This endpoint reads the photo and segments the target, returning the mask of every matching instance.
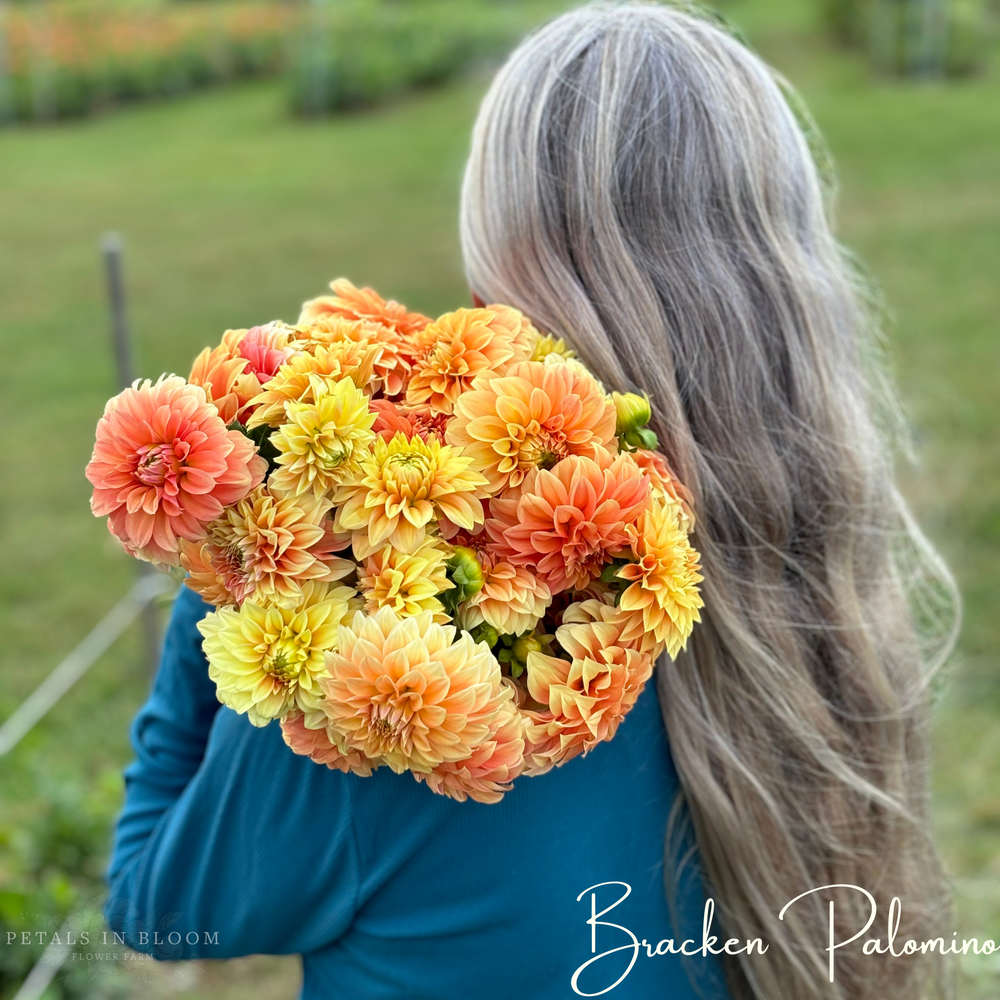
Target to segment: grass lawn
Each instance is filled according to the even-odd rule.
[[[87,510],[88,486],[82,474],[103,402],[115,389],[98,249],[101,232],[118,229],[127,240],[126,273],[139,372],[187,371],[192,356],[224,329],[295,316],[300,300],[320,292],[329,278],[343,273],[431,314],[465,301],[456,234],[458,180],[483,80],[419,95],[374,112],[309,124],[288,119],[278,85],[256,84],[78,124],[0,133],[0,337],[16,364],[0,373],[0,420],[6,431],[2,462],[7,487],[0,502],[0,622],[5,640],[0,668],[0,719],[6,716],[128,587],[135,569]],[[1000,471],[997,460],[1000,283],[1000,81],[996,75],[946,86],[874,83],[858,60],[817,42],[808,25],[809,4],[732,0],[725,9],[803,92],[834,152],[842,179],[840,234],[869,264],[894,309],[897,371],[924,465],[903,478],[918,512],[960,578],[966,601],[966,626],[937,724],[937,822],[948,867],[957,880],[961,928],[967,935],[1000,938],[1000,674],[997,602],[1000,597]],[[128,758],[127,727],[148,686],[138,634],[129,633],[23,743],[0,772],[5,819],[40,811],[39,783],[65,781],[88,789],[116,774]],[[255,997],[291,997],[298,977],[294,961],[268,959],[196,967],[136,988],[136,995],[243,997],[251,980]],[[995,998],[999,964],[964,968],[963,1000]]]

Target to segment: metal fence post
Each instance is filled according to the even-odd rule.
[[[8,53],[6,29],[6,21],[8,6],[7,0],[0,0],[0,126],[13,121],[15,116],[12,84],[11,79],[10,57]]]
[[[122,261],[123,255],[123,240],[118,233],[111,232],[104,235],[102,245],[111,315],[111,331],[118,376],[119,390],[129,387],[134,379],[134,368],[125,302]],[[147,658],[150,672],[155,672],[159,662],[161,638],[156,606],[151,600],[143,609],[141,617]],[[159,575],[149,563],[137,559],[137,565],[140,576]]]

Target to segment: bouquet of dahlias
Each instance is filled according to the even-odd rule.
[[[278,719],[290,749],[328,766],[365,775],[384,764],[458,800],[497,801],[519,774],[539,774],[611,738],[650,677],[659,654],[677,655],[700,615],[698,555],[688,540],[694,522],[688,495],[658,451],[647,399],[607,392],[561,340],[542,334],[517,310],[503,305],[457,310],[433,320],[340,279],[329,294],[306,303],[295,326],[279,322],[225,333],[220,344],[199,354],[189,376],[137,382],[107,403],[86,475],[94,487],[92,508],[131,555],[185,572],[187,585],[216,607],[199,625],[218,699],[260,727]]]

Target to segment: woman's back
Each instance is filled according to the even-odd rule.
[[[603,992],[617,997],[694,996],[679,954],[648,955],[663,939],[689,940],[688,952],[702,947],[705,893],[692,861],[684,867],[677,899],[678,924],[674,927],[663,887],[663,833],[678,788],[653,684],[648,685],[613,740],[536,779],[522,779],[497,805],[452,801],[385,767],[366,779],[328,769],[290,752],[276,724],[260,729],[216,702],[195,624],[210,608],[186,588],[177,600],[160,675],[132,733],[138,758],[127,774],[129,794],[112,861],[110,920],[131,945],[164,958],[223,957],[253,953],[304,953],[304,997],[382,997],[442,1000],[474,992],[478,998],[550,998]],[[714,958],[698,955],[685,961],[710,998],[727,996]]]

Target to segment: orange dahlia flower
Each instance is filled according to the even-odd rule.
[[[370,452],[360,459],[360,475],[339,487],[333,497],[336,506],[335,529],[352,533],[355,555],[363,559],[387,542],[403,553],[413,552],[425,540],[427,527],[438,515],[469,531],[483,523],[484,515],[481,502],[486,479],[470,468],[471,460],[455,449],[430,437],[426,442],[417,436],[409,438],[398,432],[389,443],[377,436]]]
[[[699,610],[703,605],[697,584],[702,580],[699,570],[699,554],[692,546],[682,523],[681,507],[677,504],[654,498],[639,522],[628,529],[635,561],[628,563],[618,571],[617,576],[631,585],[622,593],[619,606],[622,611],[641,616],[643,629],[653,634],[657,641],[664,644],[672,659],[683,649],[695,623],[700,620]]]
[[[595,459],[600,453],[617,451],[615,407],[592,377],[566,364],[550,365],[535,361],[511,365],[503,376],[479,379],[455,403],[455,417],[448,426],[445,440],[464,449],[475,461],[475,467],[487,476],[492,492],[519,486],[530,469],[547,469],[569,455],[584,455]]]
[[[426,781],[433,791],[460,801],[470,798],[481,803],[496,803],[511,787],[511,783],[524,768],[524,722],[512,699],[503,704],[491,729],[491,735],[478,746],[466,760],[455,762],[445,761],[428,773],[418,773],[413,776],[419,781]]]
[[[265,424],[273,426],[280,425],[286,418],[285,404],[291,402],[316,402],[317,393],[322,394],[328,382],[348,378],[360,389],[366,389],[373,376],[374,366],[380,355],[381,347],[345,342],[332,347],[317,345],[314,354],[300,353],[290,358],[264,386],[262,392],[249,401],[253,412],[246,422],[249,429]]]
[[[430,318],[418,313],[407,311],[406,307],[393,300],[386,300],[369,287],[358,288],[346,278],[338,278],[330,283],[334,296],[323,296],[304,303],[299,319],[299,324],[308,324],[321,317],[332,315],[350,320],[360,320],[384,325],[404,336],[416,333],[430,322]]]
[[[354,773],[362,777],[368,777],[380,765],[359,751],[342,749],[336,741],[336,735],[330,726],[325,724],[315,729],[307,728],[305,716],[298,712],[291,712],[281,719],[280,725],[285,743],[297,754],[309,757],[316,763],[347,773]]]
[[[193,572],[188,584],[209,601],[217,595],[219,583],[230,596],[229,600],[212,603],[239,604],[248,599],[261,603],[298,603],[302,596],[302,584],[310,580],[332,582],[348,575],[356,568],[354,562],[332,555],[332,541],[325,522],[330,502],[309,494],[295,498],[276,497],[264,487],[259,487],[208,526],[208,535],[198,542],[181,542],[181,565]],[[217,581],[206,579],[206,566],[214,570]]]
[[[430,611],[402,619],[388,606],[371,615],[356,614],[351,624],[340,629],[338,648],[327,657],[328,676],[321,681],[326,698],[323,704],[334,731],[347,747],[383,761],[395,771],[429,772],[444,761],[461,762],[493,734],[493,724],[502,706],[512,696],[508,687],[502,684],[499,664],[485,643],[477,643],[465,632],[457,634],[454,626],[435,624]]]
[[[307,345],[312,349],[321,344],[332,346],[354,343],[360,346],[379,349],[380,353],[374,364],[375,387],[381,387],[388,395],[395,395],[401,392],[410,371],[406,342],[403,335],[394,328],[380,323],[346,319],[338,315],[328,314],[317,317],[301,329],[297,343]]]
[[[530,352],[524,329],[527,322],[520,312],[506,307],[494,307],[490,309],[461,309],[443,315],[409,340],[414,356],[412,376],[406,390],[406,400],[411,405],[427,404],[434,413],[451,414],[460,395],[471,387],[478,375],[503,373],[510,364],[525,360]]]
[[[527,475],[516,497],[491,499],[486,528],[500,553],[516,566],[529,567],[548,585],[553,595],[569,588],[582,589],[601,573],[604,564],[628,546],[632,538],[627,529],[641,516],[649,501],[649,483],[629,453],[612,456],[602,450],[595,459],[572,454],[549,470],[533,469]]]
[[[274,322],[262,327],[226,331],[219,346],[214,349],[205,348],[195,360],[188,381],[203,387],[226,424],[245,420],[251,408],[250,402],[261,390],[262,383],[268,381],[293,352],[288,345],[294,330],[282,323]]]
[[[612,738],[621,721],[633,705],[652,673],[653,660],[649,652],[640,651],[622,639],[628,623],[613,608],[601,601],[587,600],[569,610],[556,634],[557,642],[572,659],[568,660],[538,652],[529,654],[527,664],[527,683],[529,695],[537,702],[547,706],[547,711],[528,713],[526,755],[534,772],[538,773],[587,751],[598,743]]]
[[[632,454],[638,465],[650,478],[652,495],[669,501],[679,505],[681,525],[686,532],[693,531],[695,524],[691,494],[686,486],[678,479],[662,454],[644,449],[635,449]]]
[[[447,416],[432,413],[430,409],[424,406],[410,407],[385,399],[373,399],[369,405],[371,410],[377,414],[373,430],[388,442],[401,431],[408,439],[416,435],[426,441],[431,436],[443,443],[448,420]]]
[[[188,384],[181,377],[170,376],[153,383],[139,381],[110,400],[97,426],[95,447],[85,474],[94,487],[90,508],[96,516],[108,516],[109,529],[132,555],[176,565],[180,538],[197,539],[205,534],[207,524],[221,514],[224,507],[241,499],[262,481],[267,463],[255,453],[252,442],[240,432],[228,429],[201,387]]]

